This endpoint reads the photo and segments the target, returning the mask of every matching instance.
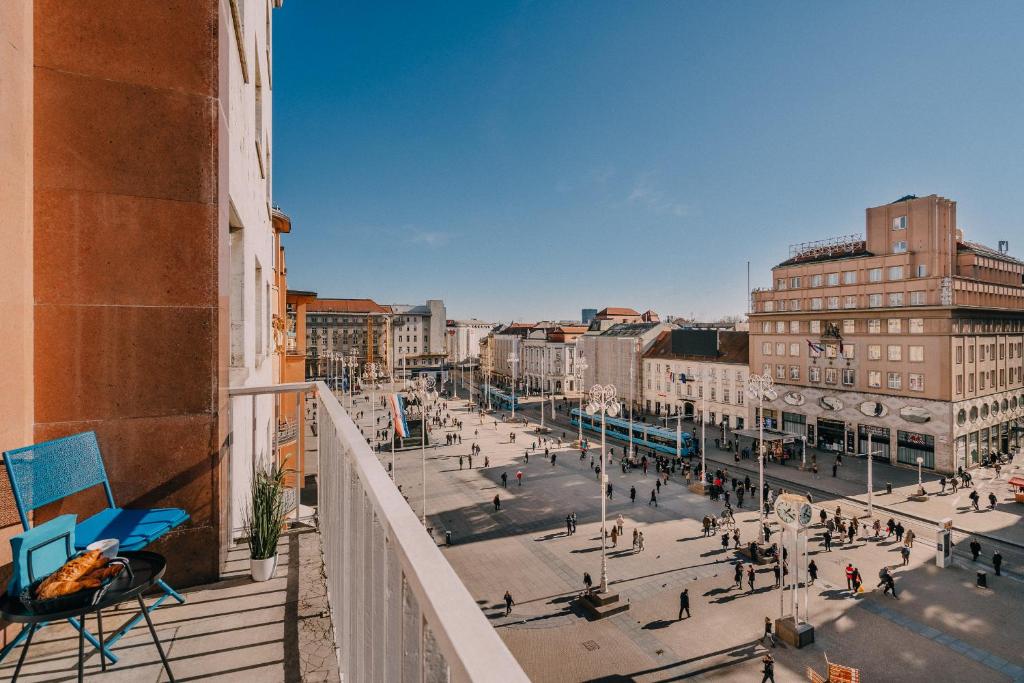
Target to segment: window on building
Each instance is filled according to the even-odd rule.
[[[727,404],[730,403],[730,391],[728,387],[723,387],[723,391],[722,402]]]
[[[844,308],[848,309],[852,309],[857,308],[857,299],[856,295],[848,295],[844,297]]]
[[[821,382],[820,368],[816,366],[812,366],[808,368],[808,378],[810,382]]]
[[[888,388],[894,390],[898,390],[902,388],[902,377],[901,373],[893,372],[889,372],[887,376]]]
[[[820,287],[822,284],[822,275],[818,274],[810,276],[810,287]]]
[[[791,334],[798,334],[800,331],[800,324],[798,320],[793,320],[789,322],[789,330]]]
[[[837,384],[838,380],[838,369],[836,368],[830,367],[825,369],[825,384]]]
[[[882,268],[878,267],[879,268],[874,268],[868,269],[868,282],[882,282]]]
[[[790,288],[796,289],[801,287],[801,277],[790,277]]]
[[[890,266],[888,269],[888,278],[890,281],[901,280],[904,278],[904,269],[902,265],[898,265],[896,266]]]
[[[893,253],[905,253],[907,250],[907,242],[903,240],[893,242],[892,249]]]
[[[775,304],[773,300],[768,300],[763,303],[763,310],[766,312],[774,312],[775,308]]]
[[[868,321],[868,334],[881,334],[881,319],[872,319]]]
[[[856,351],[856,345],[844,342],[843,341],[841,349],[841,354],[845,359],[852,360],[856,358],[855,349]]]
[[[881,345],[876,344],[868,345],[868,360],[881,360]]]
[[[786,352],[785,342],[776,342],[775,349],[775,354],[780,356],[784,356]]]
[[[831,310],[835,310],[839,308],[839,304],[840,298],[837,296],[827,297],[827,308]]]
[[[968,363],[975,363],[975,347],[972,345],[968,345]]]
[[[776,365],[776,369],[775,376],[777,380],[784,380],[786,375],[785,376],[786,369],[784,365],[778,364],[780,365]]]
[[[854,334],[856,328],[854,319],[844,319],[842,322],[842,328],[843,334]]]
[[[888,295],[888,305],[892,307],[904,306],[904,294],[901,292],[890,292]]]
[[[909,333],[914,334],[924,334],[924,324],[923,319],[919,318],[912,318],[908,320]]]
[[[927,264],[918,264],[916,267],[916,277],[921,278],[927,277]]]
[[[789,368],[789,380],[800,380],[800,366],[791,365]]]
[[[961,395],[963,392],[963,375],[961,374],[956,376],[956,394]]]
[[[882,294],[878,293],[868,294],[868,305],[873,308],[877,307],[881,307],[883,301]]]
[[[907,226],[907,218],[904,214],[904,216],[894,217],[892,223],[892,230],[905,230]]]
[[[819,297],[815,297],[811,299],[811,310],[822,310],[822,299]]]
[[[832,359],[837,358],[838,354],[838,344],[834,342],[830,342],[825,344],[825,354],[826,358]]]
[[[790,311],[801,311],[801,299],[791,299],[790,302]]]
[[[923,291],[911,291],[910,294],[910,305],[917,306],[926,305],[926,293]]]
[[[789,355],[793,357],[799,357],[800,353],[800,344],[797,342],[791,342],[789,346]]]
[[[821,334],[821,320],[813,320],[809,322],[809,329],[811,334]]]
[[[786,282],[785,278],[777,278],[776,281],[776,290],[786,290]]]
[[[775,332],[779,334],[785,333],[786,329],[786,322],[781,320],[776,322],[776,327]]]
[[[763,365],[763,375],[770,376],[771,376],[772,370],[772,365],[767,363]]]
[[[761,325],[763,333],[767,334],[771,333],[771,322],[769,321],[762,321],[762,325]]]
[[[912,362],[924,362],[924,347],[919,345],[908,346],[908,359]]]
[[[957,365],[962,364],[963,360],[963,347],[958,345],[955,349],[955,361]]]
[[[851,284],[856,284],[857,280],[857,271],[843,271],[843,283],[848,285]]]
[[[842,371],[842,381],[843,385],[848,386],[853,386],[855,383],[855,370],[851,368],[844,368]]]
[[[887,356],[889,361],[902,361],[902,345],[888,345],[887,350]]]
[[[762,343],[762,354],[767,356],[768,355],[772,355],[772,346],[771,342],[766,341]]]
[[[881,388],[881,372],[877,371],[869,371],[868,376],[868,386],[874,388]]]
[[[826,276],[826,281],[828,286],[839,286],[839,275],[838,271],[833,273],[828,273]]]
[[[887,322],[888,334],[902,334],[902,320],[897,318],[890,318]]]
[[[975,391],[975,375],[972,373],[968,375],[968,389],[971,393]]]

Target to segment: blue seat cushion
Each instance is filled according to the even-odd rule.
[[[120,550],[140,550],[187,520],[190,516],[183,510],[175,508],[151,509],[133,509],[107,508],[77,525],[75,533],[75,547],[82,550],[94,541],[110,538],[117,538],[120,542]]]

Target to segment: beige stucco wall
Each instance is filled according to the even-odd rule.
[[[0,337],[3,341],[0,373],[0,451],[32,443],[33,404],[32,239],[32,168],[33,112],[32,67],[33,63],[32,4],[31,0],[12,0],[0,3],[0,166],[5,180],[0,183],[0,243],[4,245],[4,266],[0,268]],[[8,527],[17,520],[4,475],[0,475],[0,526]],[[8,530],[0,535],[0,564],[5,564],[9,557]]]

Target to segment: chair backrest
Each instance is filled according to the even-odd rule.
[[[4,462],[24,529],[30,529],[28,513],[41,507],[97,485],[103,485],[110,508],[115,506],[100,452],[95,432],[89,431],[50,441],[4,452]]]

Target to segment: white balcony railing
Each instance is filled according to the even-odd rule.
[[[256,394],[311,393],[316,397],[314,433],[318,443],[316,523],[319,527],[336,649],[342,681],[468,681],[525,683],[529,680],[388,475],[351,418],[324,382],[310,383],[232,390],[232,396],[244,401],[252,398],[254,411]],[[313,463],[307,463],[306,472],[314,470]]]

